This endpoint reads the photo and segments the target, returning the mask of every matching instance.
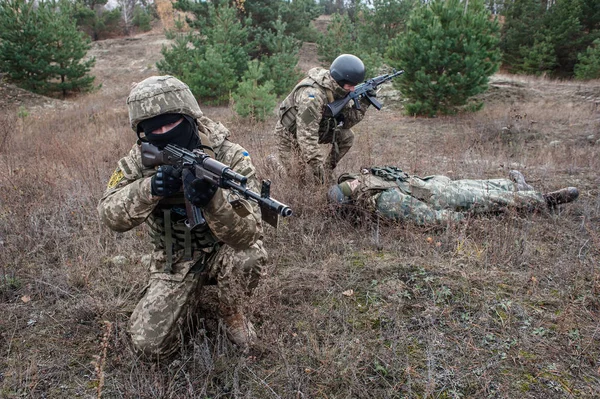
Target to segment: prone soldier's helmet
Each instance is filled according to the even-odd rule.
[[[333,61],[330,67],[330,73],[333,79],[342,87],[346,84],[349,84],[355,86],[364,81],[365,77],[365,67],[360,58],[350,54],[342,54]]]
[[[202,112],[195,98],[187,85],[173,76],[166,75],[164,76],[154,76],[146,79],[134,85],[127,99],[127,104],[129,112],[129,116],[132,129],[137,133],[139,132],[138,126],[140,122],[157,116],[163,114],[183,114],[195,119],[202,117]]]

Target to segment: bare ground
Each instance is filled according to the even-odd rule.
[[[581,189],[579,201],[554,213],[514,214],[471,219],[465,225],[423,229],[408,225],[364,222],[356,226],[329,213],[322,192],[273,177],[263,159],[274,150],[273,118],[262,125],[239,120],[227,107],[202,107],[207,115],[230,126],[236,140],[249,149],[261,176],[272,178],[275,197],[291,205],[296,213],[277,230],[267,229],[265,243],[270,255],[269,272],[247,308],[259,331],[260,343],[250,354],[242,355],[226,341],[213,311],[215,292],[209,287],[204,294],[199,331],[186,340],[178,357],[150,363],[135,356],[125,330],[127,319],[147,278],[139,259],[149,248],[143,228],[118,235],[99,225],[94,208],[119,157],[126,152],[136,138],[128,127],[125,99],[131,83],[156,73],[154,64],[166,39],[156,32],[144,35],[95,43],[91,53],[98,58],[93,72],[103,86],[93,93],[65,101],[35,96],[9,86],[0,111],[0,314],[0,397],[65,398],[530,398],[596,398],[600,389],[600,134],[600,82],[576,83],[501,75],[493,76],[491,89],[483,97],[487,106],[477,114],[430,119],[405,117],[400,104],[381,94],[386,106],[379,112],[372,109],[357,127],[355,145],[339,166],[341,173],[374,164],[396,164],[416,174],[440,173],[456,178],[503,177],[512,168],[520,168],[536,188],[544,192],[573,184]],[[313,46],[304,46],[302,68],[317,64]]]

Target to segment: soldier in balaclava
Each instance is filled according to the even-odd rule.
[[[133,87],[127,100],[131,127],[139,137],[129,154],[120,159],[98,206],[99,217],[112,231],[125,232],[145,222],[154,247],[153,252],[142,259],[150,271],[150,282],[130,318],[129,329],[134,346],[146,355],[168,355],[178,350],[180,333],[190,325],[188,318],[198,309],[202,277],[207,275],[218,286],[219,313],[231,341],[246,350],[256,339],[255,329],[244,313],[242,306],[246,296],[252,292],[264,270],[267,254],[262,244],[262,229],[260,211],[256,205],[245,203],[246,214],[238,214],[229,201],[231,196],[229,192],[195,176],[190,170],[164,164],[156,168],[143,166],[141,156],[141,142],[148,142],[162,150],[169,143],[191,150],[200,148],[220,162],[248,178],[247,186],[254,191],[258,190],[254,166],[247,151],[243,147],[228,140],[229,132],[223,125],[204,117],[188,86],[172,76],[154,76],[141,81]],[[202,211],[205,223],[190,229],[186,221],[185,198]],[[186,187],[184,198],[183,181]]]
[[[308,165],[317,182],[324,183],[326,179],[330,179],[337,164],[353,145],[354,134],[350,128],[362,120],[370,102],[365,98],[360,99],[360,109],[356,109],[351,100],[337,117],[326,116],[326,105],[347,96],[349,92],[354,91],[356,85],[363,82],[365,77],[365,66],[359,58],[350,54],[342,54],[333,61],[329,69],[319,67],[310,69],[306,78],[300,81],[280,105],[278,121],[275,130],[278,142],[279,170],[289,170],[293,167],[292,156],[298,152],[303,163]],[[321,152],[320,144],[331,144],[331,149],[326,160]]]

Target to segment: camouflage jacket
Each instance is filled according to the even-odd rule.
[[[150,234],[154,240],[156,250],[165,250],[164,235],[167,228],[172,232],[174,251],[183,250],[185,240],[191,240],[192,250],[200,249],[209,252],[221,243],[225,243],[236,249],[245,249],[261,238],[262,232],[260,212],[257,206],[249,205],[252,211],[248,216],[241,217],[234,211],[228,200],[229,190],[219,189],[211,201],[203,210],[203,215],[206,220],[206,225],[196,228],[191,234],[185,225],[185,210],[183,193],[164,198],[151,195],[151,178],[156,172],[155,168],[143,167],[141,159],[141,148],[139,144],[135,144],[128,155],[119,160],[118,165],[109,182],[107,188],[98,205],[98,210],[101,220],[114,231],[126,231],[146,222],[150,229]],[[248,153],[243,147],[228,140],[229,132],[222,124],[214,122],[203,116],[199,121],[199,131],[210,139],[218,161],[228,165],[235,171],[248,177],[248,187],[254,191],[258,191],[258,185],[255,175],[255,168]],[[170,226],[165,226],[165,220],[170,220]]]
[[[515,183],[508,179],[468,180],[452,180],[446,176],[436,175],[421,178],[417,176],[407,174],[396,166],[365,168],[361,174],[344,174],[340,176],[340,188],[345,196],[352,198],[372,210],[376,210],[386,218],[409,220],[421,225],[463,220],[465,212],[477,214],[499,212],[509,208],[528,210],[545,208],[545,202],[542,195],[535,191],[518,191]]]
[[[308,77],[302,80],[284,100],[281,104],[279,112],[279,121],[291,134],[295,134],[305,162],[314,167],[324,164],[324,157],[319,148],[320,138],[337,127],[348,129],[355,125],[363,119],[370,102],[366,100],[360,100],[361,110],[356,109],[352,101],[349,102],[337,118],[324,117],[324,109],[327,104],[344,97],[349,93],[340,87],[331,76],[329,70],[321,68],[314,68],[308,71]]]

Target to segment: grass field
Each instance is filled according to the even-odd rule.
[[[325,204],[325,187],[301,187],[270,174],[265,157],[275,151],[274,119],[254,124],[237,119],[229,108],[202,107],[206,115],[229,126],[236,141],[248,148],[261,177],[273,179],[273,196],[293,207],[295,214],[277,230],[266,228],[265,244],[270,256],[268,272],[246,309],[256,326],[260,341],[248,356],[240,353],[226,340],[215,315],[216,292],[209,286],[203,294],[200,329],[185,340],[178,357],[161,362],[146,362],[135,355],[126,331],[127,320],[148,278],[139,260],[150,248],[144,227],[125,233],[114,233],[99,223],[95,207],[117,162],[136,140],[129,127],[125,101],[130,83],[155,73],[148,63],[131,61],[132,68],[97,71],[104,88],[55,107],[8,107],[0,110],[0,398],[599,398],[600,394],[600,82],[576,83],[496,75],[482,111],[475,114],[431,119],[403,117],[398,104],[386,103],[382,111],[371,110],[357,128],[355,145],[339,166],[339,173],[359,170],[362,166],[392,164],[419,175],[443,174],[453,178],[505,178],[511,168],[520,169],[535,188],[544,192],[575,185],[581,192],[579,200],[552,213],[512,214],[469,219],[467,223],[440,228],[421,228],[407,224],[364,222],[357,226],[334,216]],[[141,50],[137,56],[145,60],[149,55]],[[117,60],[106,47],[106,58]]]

